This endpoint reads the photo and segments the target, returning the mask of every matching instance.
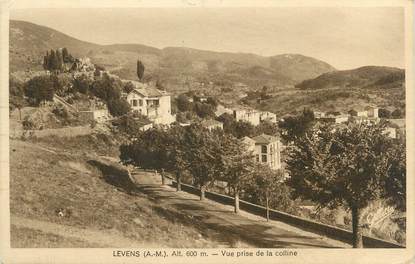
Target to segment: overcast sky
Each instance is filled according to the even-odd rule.
[[[321,59],[339,69],[348,69],[366,65],[381,65],[404,68],[404,16],[403,9],[398,7],[384,7],[348,8],[330,7],[326,8],[310,7],[270,7],[266,8],[178,8],[92,9],[15,9],[10,11],[10,18],[27,21],[47,26],[79,39],[101,44],[126,43],[138,43],[161,48],[169,46],[181,46],[216,51],[245,52],[268,56],[287,53],[297,53]]]

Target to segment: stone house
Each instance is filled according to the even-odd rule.
[[[272,123],[276,123],[277,121],[277,119],[276,114],[275,114],[271,112],[263,111],[265,112],[260,112],[260,121],[268,121]]]
[[[367,117],[368,115],[368,111],[362,108],[355,108],[353,109],[348,112],[351,116],[362,117]]]
[[[365,110],[367,111],[367,115],[368,117],[377,118],[379,117],[378,113],[379,109],[380,108],[374,107],[369,106],[371,107],[366,107]]]
[[[130,104],[132,111],[148,117],[150,120],[156,124],[164,124],[169,125],[175,121],[175,116],[171,114],[171,103],[170,94],[164,91],[158,90],[157,88],[140,83],[136,82],[132,83],[137,87],[129,93],[126,98],[127,102]]]
[[[234,109],[233,112],[234,117],[236,121],[238,121],[242,120],[250,123],[255,126],[259,125],[260,121],[260,112],[253,109]]]
[[[247,147],[248,151],[252,151],[255,156],[256,161],[260,163],[269,165],[271,169],[281,169],[281,143],[278,137],[262,134],[253,138],[245,137],[241,140]]]

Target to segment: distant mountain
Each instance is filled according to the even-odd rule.
[[[380,88],[386,88],[403,87],[405,80],[405,72],[403,69],[379,66],[365,66],[353,70],[335,71],[323,74],[313,79],[306,80],[296,85],[297,88],[304,89],[342,88],[348,88],[352,87],[363,88],[369,88],[373,87]]]
[[[283,75],[290,76],[290,78],[297,82],[299,82],[308,79],[314,78],[320,74],[334,71],[337,70],[327,63],[313,58],[304,56],[299,54],[283,54],[270,57],[270,64],[271,68]]]
[[[10,20],[10,68],[12,72],[30,69],[35,70],[41,69],[43,56],[47,50],[65,47],[75,56],[89,56],[93,62],[101,65],[123,78],[136,79],[136,61],[139,57],[146,67],[145,76],[161,78],[167,84],[181,85],[186,82],[194,82],[209,81],[221,83],[226,82],[242,82],[255,87],[261,87],[265,85],[293,85],[306,79],[314,78],[324,73],[335,71],[333,67],[323,61],[297,54],[286,54],[268,57],[245,53],[216,52],[180,47],[169,47],[161,49],[138,44],[124,44],[100,45],[76,39],[53,29],[27,22]]]

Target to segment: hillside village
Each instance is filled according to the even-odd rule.
[[[311,166],[319,166],[321,173],[334,174],[336,166],[325,165],[330,161],[309,159],[308,153],[327,151],[316,139],[337,141],[345,140],[345,145],[356,147],[355,153],[373,150],[361,149],[360,140],[377,151],[385,151],[376,144],[384,145],[392,154],[384,156],[391,168],[381,168],[388,178],[375,179],[386,186],[379,201],[370,196],[361,212],[367,227],[363,234],[401,245],[405,243],[405,208],[402,204],[402,191],[406,154],[397,152],[405,143],[405,115],[399,93],[393,107],[376,98],[361,105],[320,107],[309,107],[308,103],[295,103],[304,107],[285,106],[268,107],[270,103],[285,99],[300,92],[296,89],[318,89],[322,79],[326,81],[326,73],[317,76],[305,71],[306,80],[298,72],[283,84],[271,84],[239,80],[224,84],[224,79],[212,74],[189,82],[166,84],[160,74],[147,73],[147,64],[138,57],[134,74],[121,74],[98,63],[93,57],[72,55],[69,48],[59,47],[44,52],[41,58],[34,59],[36,67],[23,71],[11,72],[9,81],[10,137],[14,145],[29,144],[52,153],[66,144],[69,150],[90,166],[111,171],[108,160],[123,168],[130,179],[139,171],[145,180],[158,178],[163,186],[169,182],[178,190],[196,190],[203,201],[207,195],[231,198],[235,213],[240,214],[239,201],[260,206],[269,222],[273,210],[311,221],[316,221],[354,232],[352,205],[345,203],[334,204],[334,210],[329,205],[341,198],[328,198],[318,191],[326,182],[307,185],[317,169],[304,173]],[[402,75],[397,76],[379,77],[384,85],[400,86]],[[119,189],[126,188],[128,195],[135,192],[127,188],[112,175],[104,180]],[[359,159],[344,146],[337,146],[339,151],[351,159]],[[70,215],[65,209],[55,208],[57,212],[47,217]],[[331,73],[332,67],[321,62],[318,68]],[[291,60],[290,56],[274,57],[273,62]],[[260,75],[264,69],[253,68],[248,74]],[[304,92],[304,98],[314,97],[319,91]],[[399,193],[399,201],[390,201],[391,193]],[[28,198],[15,194],[18,203]],[[359,178],[364,176],[360,170],[355,170]],[[201,241],[198,245],[207,245],[209,241]],[[337,85],[333,90],[337,101]],[[355,184],[342,181],[343,186]],[[377,152],[368,156],[383,156]],[[140,227],[145,225],[134,218]],[[373,158],[372,162],[383,163]],[[192,245],[188,240],[184,245]],[[24,162],[19,162],[20,169]]]

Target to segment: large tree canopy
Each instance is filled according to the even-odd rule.
[[[359,221],[359,212],[372,201],[388,195],[386,186],[387,178],[401,179],[398,175],[402,169],[390,169],[396,162],[397,151],[403,151],[392,146],[398,143],[387,137],[384,132],[385,127],[381,124],[360,124],[350,123],[346,126],[342,127],[326,124],[316,126],[308,131],[304,136],[297,139],[291,148],[287,164],[287,168],[290,174],[289,184],[294,188],[294,196],[312,200],[322,206],[335,207],[342,205],[351,209],[353,222],[354,247],[362,247],[362,234]]]

